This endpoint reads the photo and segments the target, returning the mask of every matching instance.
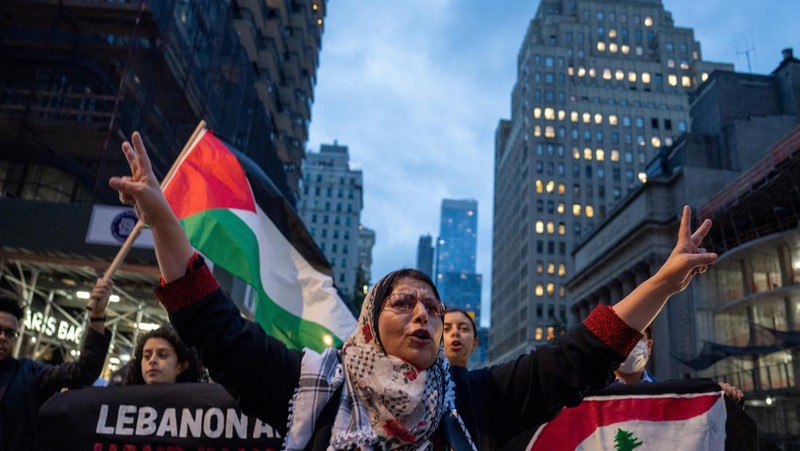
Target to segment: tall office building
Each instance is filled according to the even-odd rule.
[[[431,235],[426,235],[420,236],[418,243],[417,256],[417,262],[416,269],[424,273],[429,277],[433,278],[434,247]]]
[[[475,314],[475,321],[478,322],[480,312],[482,276],[475,273],[476,267],[477,241],[477,227],[478,205],[476,200],[461,200],[443,199],[441,207],[440,230],[436,248],[436,275],[435,282],[440,295],[446,305],[460,308]]]
[[[219,0],[134,2],[21,0],[0,1],[0,20],[0,54],[3,60],[0,75],[0,283],[0,292],[31,294],[24,301],[32,318],[47,316],[67,324],[81,324],[85,310],[74,292],[91,288],[98,274],[107,268],[135,220],[131,210],[120,207],[117,194],[108,187],[108,177],[130,171],[119,146],[134,129],[142,132],[156,175],[162,179],[201,118],[212,131],[253,160],[292,204],[296,203],[298,167],[302,159],[326,4],[324,0],[233,2]],[[136,323],[166,322],[165,314],[152,297],[152,287],[159,277],[152,249],[134,249],[115,277],[116,288],[125,293],[125,301],[109,306],[113,316],[136,318]],[[38,338],[30,350],[22,348],[22,355],[38,354],[50,346],[74,348],[74,344],[29,328],[19,342],[29,344],[29,335]],[[134,321],[119,321],[116,326],[114,354],[131,345]]]
[[[556,336],[561,328],[568,326],[566,281],[573,273],[572,251],[580,238],[592,230],[596,220],[604,218],[631,191],[639,185],[645,165],[663,145],[668,145],[689,127],[688,93],[707,78],[709,71],[718,68],[733,70],[731,65],[704,62],[692,29],[676,27],[660,0],[615,1],[543,0],[528,30],[518,56],[518,78],[512,92],[511,120],[500,120],[495,141],[495,195],[493,253],[491,362],[506,360]]]
[[[361,277],[364,284],[361,288],[362,290],[362,294],[366,294],[365,287],[367,288],[370,283],[371,279],[372,251],[376,242],[376,235],[375,231],[360,224],[359,228],[358,241],[359,265],[361,272]]]
[[[335,144],[322,144],[318,153],[307,152],[303,170],[304,174],[303,194],[301,198],[299,212],[314,239],[327,257],[334,270],[334,281],[339,291],[347,298],[352,299],[356,289],[357,274],[360,267],[360,251],[359,247],[360,217],[363,206],[363,176],[361,170],[350,169],[348,147]]]

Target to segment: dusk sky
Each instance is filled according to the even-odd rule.
[[[510,0],[410,0],[396,1],[328,0],[308,146],[315,153],[323,143],[337,142],[349,147],[351,166],[364,172],[364,207],[361,223],[377,232],[373,251],[372,282],[393,269],[415,266],[417,243],[420,235],[438,236],[441,199],[476,199],[479,203],[478,258],[477,271],[483,274],[482,325],[488,326],[490,314],[494,133],[499,120],[510,117],[510,94],[516,78],[516,58],[529,23],[540,1]],[[795,0],[662,0],[678,27],[693,28],[704,60],[733,63],[737,71],[748,72],[747,52],[753,73],[769,73],[780,63],[782,48],[794,47],[796,58],[800,53],[800,4]]]

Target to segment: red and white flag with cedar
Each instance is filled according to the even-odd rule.
[[[757,437],[754,423],[739,406],[730,401],[726,402],[718,384],[708,380],[688,380],[662,383],[644,383],[631,385],[615,384],[586,398],[576,407],[563,409],[555,419],[541,426],[530,434],[520,437],[506,449],[526,449],[531,451],[590,450],[628,451],[633,450],[679,451],[696,450],[757,449]]]

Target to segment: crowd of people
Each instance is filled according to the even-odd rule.
[[[560,336],[555,344],[541,347],[508,363],[469,371],[468,357],[479,344],[474,319],[464,310],[446,309],[431,278],[415,269],[403,269],[389,273],[374,284],[363,302],[356,329],[340,349],[329,348],[322,352],[291,350],[256,324],[243,318],[235,304],[222,290],[202,257],[193,249],[159,187],[139,133],[122,146],[131,170],[130,175],[111,178],[110,185],[151,229],[162,280],[154,292],[169,315],[170,325],[140,336],[125,379],[125,384],[158,384],[208,381],[207,367],[216,381],[235,394],[242,412],[279,428],[287,450],[361,449],[458,450],[491,449],[552,418],[565,406],[576,406],[589,391],[601,389],[618,378],[627,382],[651,380],[643,368],[653,344],[648,328],[670,297],[686,288],[696,274],[702,273],[718,257],[699,246],[711,225],[707,219],[694,231],[690,230],[691,211],[684,207],[676,246],[660,270],[612,307],[600,305],[580,324]],[[101,371],[111,335],[103,326],[111,283],[101,279],[91,294],[95,302],[89,315],[90,326],[78,361],[52,367],[12,356],[13,343],[18,335],[21,312],[16,300],[4,299],[0,303],[0,395],[2,399],[2,450],[29,449],[35,434],[37,410],[46,399],[63,389],[91,385]],[[630,376],[640,372],[647,377]]]

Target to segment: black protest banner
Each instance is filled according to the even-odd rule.
[[[146,385],[73,390],[52,396],[41,408],[37,436],[37,450],[89,451],[196,451],[227,450],[267,451],[281,449],[282,438],[272,426],[242,414],[229,394],[218,384],[186,384]]]

